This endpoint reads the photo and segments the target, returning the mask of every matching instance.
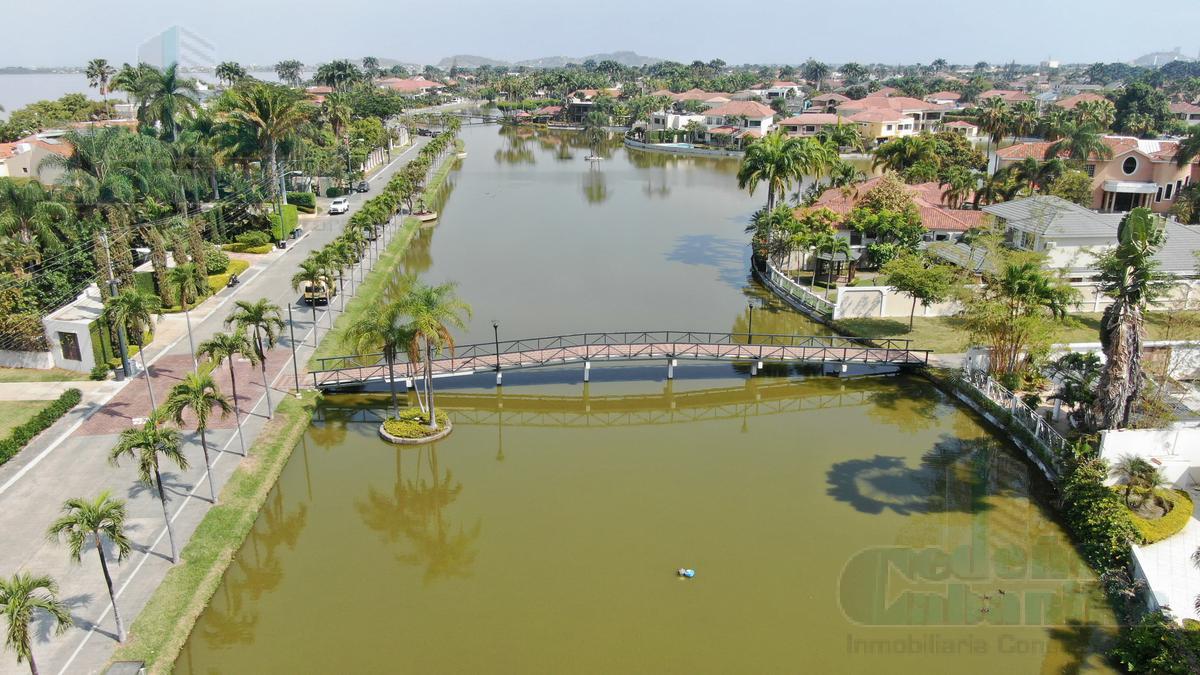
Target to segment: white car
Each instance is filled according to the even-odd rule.
[[[344,197],[340,197],[333,200],[330,205],[328,213],[331,215],[344,214],[348,212],[350,207],[348,198]]]

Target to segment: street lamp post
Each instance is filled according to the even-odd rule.
[[[493,319],[492,324],[494,331],[495,359],[495,369],[498,373],[500,370],[498,335],[498,330],[499,322]]]
[[[752,345],[753,341],[753,313],[754,305],[753,300],[748,300],[748,311],[749,315],[748,328],[748,339],[747,343]]]

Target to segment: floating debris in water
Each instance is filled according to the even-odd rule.
[[[694,577],[696,573],[694,569],[688,568],[679,568],[676,573],[678,577],[690,579]]]

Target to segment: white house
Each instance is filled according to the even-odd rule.
[[[694,122],[703,125],[705,122],[705,114],[678,113],[670,111],[658,111],[651,114],[649,128],[651,130],[681,130],[686,128],[690,124]]]

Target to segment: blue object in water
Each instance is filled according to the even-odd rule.
[[[694,569],[686,568],[681,568],[677,570],[677,576],[684,578],[690,579],[694,577],[696,573]]]

